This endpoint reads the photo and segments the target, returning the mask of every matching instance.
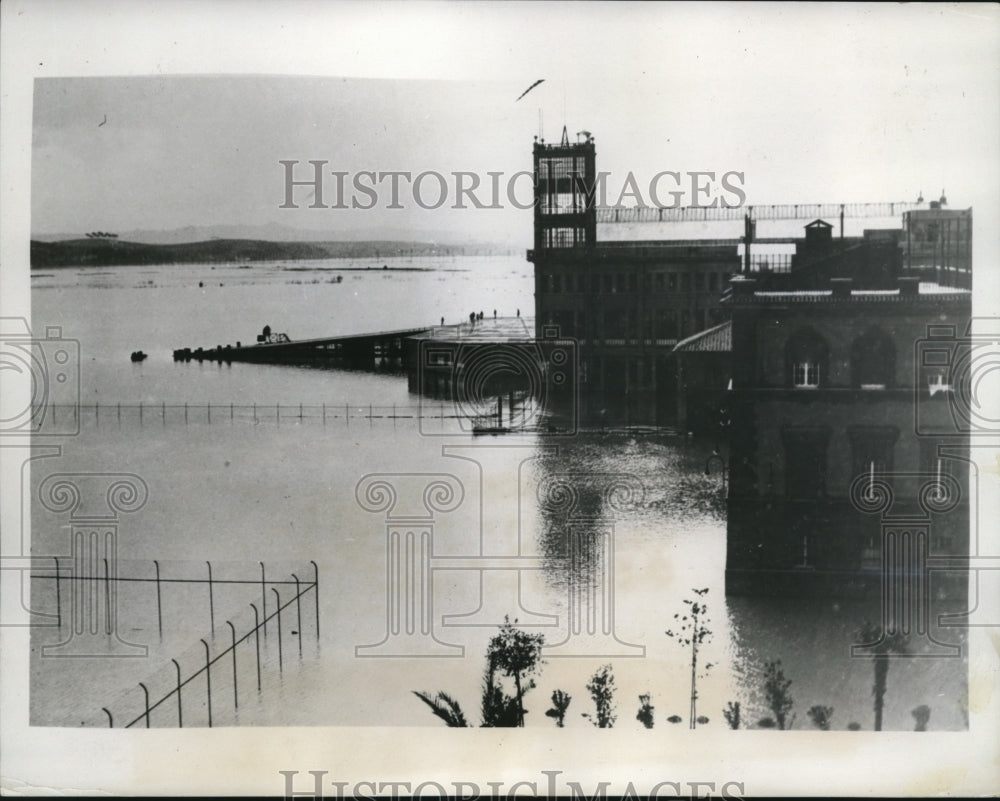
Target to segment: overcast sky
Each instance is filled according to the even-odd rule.
[[[494,33],[500,60],[520,66],[509,74],[468,80],[458,52],[450,73],[456,80],[412,80],[403,59],[387,79],[211,75],[56,78],[35,79],[32,159],[32,233],[43,234],[97,230],[169,229],[192,225],[281,223],[299,228],[337,231],[382,229],[447,230],[476,238],[530,241],[530,211],[422,210],[405,184],[401,210],[389,210],[385,190],[375,210],[307,209],[309,191],[296,190],[302,209],[285,210],[282,159],[300,159],[302,178],[310,175],[307,159],[327,160],[329,170],[475,171],[501,171],[505,177],[531,167],[531,145],[541,121],[546,139],[557,139],[564,122],[572,135],[584,128],[596,136],[599,170],[610,172],[611,201],[630,170],[643,188],[657,171],[741,171],[748,203],[895,201],[937,196],[945,188],[952,206],[996,207],[1000,102],[995,8],[792,6],[644,7],[624,15],[604,6],[557,23],[525,6],[518,15],[489,7],[481,30]],[[441,10],[438,26],[426,46],[445,40],[452,12]],[[547,79],[518,102],[515,98],[537,78]],[[544,48],[561,53],[554,61]]]

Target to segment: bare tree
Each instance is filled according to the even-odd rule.
[[[682,645],[691,648],[691,689],[689,719],[689,727],[695,729],[697,721],[696,715],[698,651],[699,647],[712,633],[708,627],[707,604],[701,600],[708,591],[708,587],[701,589],[692,589],[697,599],[684,599],[683,603],[689,607],[688,614],[682,615],[680,613],[673,615],[679,630],[675,633],[671,628],[664,633]],[[705,666],[705,672],[713,666],[708,662]]]

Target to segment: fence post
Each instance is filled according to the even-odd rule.
[[[186,426],[188,423],[188,403],[184,403],[184,419]]]
[[[143,689],[144,695],[144,706],[145,710],[144,715],[146,724],[146,728],[150,728],[150,719],[149,696],[148,689],[144,683],[139,682],[139,686]]]
[[[322,420],[324,427],[326,424],[326,406],[325,401],[322,405]]]
[[[56,567],[56,573],[55,577],[56,583],[57,618],[57,625],[59,630],[61,631],[61,585],[59,559],[58,557],[53,557]]]
[[[235,632],[235,628],[231,622],[227,620],[226,622],[231,630],[231,646],[233,666],[234,698],[234,708],[238,710],[238,696],[237,673],[236,641]]]
[[[103,558],[104,570],[105,598],[105,634],[111,634],[114,630],[115,621],[111,620],[111,605],[110,582],[108,562],[107,558]]]
[[[200,640],[205,648],[206,666],[205,668],[207,681],[207,690],[208,724],[212,728],[211,686],[210,668],[211,663],[208,643],[202,638]]]
[[[142,401],[140,401],[139,406],[139,418],[140,426],[142,425],[143,419],[143,405]]]
[[[302,656],[302,636],[301,613],[301,598],[300,583],[296,574],[292,573],[292,576],[295,581],[296,589],[297,624],[298,641],[300,660]]]
[[[153,560],[156,574],[156,590],[157,602],[158,622],[159,634],[162,640],[162,612],[161,595],[160,572],[159,566],[157,560]]]
[[[319,641],[320,632],[319,625],[319,603],[318,580],[318,567],[315,561],[310,560],[310,564],[314,567],[314,581],[315,603],[315,620],[317,641]]]
[[[349,404],[345,404],[345,419],[347,427],[349,427],[349,422],[350,418],[349,413]]]
[[[262,607],[263,627],[265,639],[267,635],[267,623],[266,600],[265,577],[265,567],[263,562],[259,561],[261,569],[261,595]]]
[[[176,659],[171,659],[175,666],[177,679],[178,714],[178,722],[179,728],[183,728],[182,715],[182,699],[181,692],[182,686],[180,666]]]
[[[281,604],[280,595],[275,587],[271,589],[276,594],[277,606],[276,612],[278,627],[278,640],[279,662],[279,673],[283,672],[282,639],[281,612]]]
[[[165,401],[161,403],[161,408],[162,422],[165,427]]]
[[[260,625],[258,609],[252,602],[250,606],[254,609],[255,627],[256,665],[257,671],[257,682],[258,690],[260,693],[261,687],[261,675],[260,652]]]
[[[280,404],[276,404],[276,424],[280,425]]]
[[[211,424],[211,404],[210,401],[207,405],[207,423]]]
[[[210,618],[212,637],[215,633],[214,628],[214,598],[213,585],[212,570],[210,562],[206,561],[208,568],[208,583],[210,607]]]

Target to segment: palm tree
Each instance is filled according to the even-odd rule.
[[[867,621],[861,627],[858,636],[863,643],[871,644],[874,663],[874,681],[873,688],[875,721],[874,726],[874,731],[881,731],[883,719],[884,699],[887,687],[887,679],[891,655],[905,653],[906,649],[905,640],[899,631],[885,632],[880,628]]]
[[[427,704],[435,715],[443,720],[450,727],[469,727],[457,701],[444,692],[439,692],[433,698],[429,692],[414,691],[415,695]]]

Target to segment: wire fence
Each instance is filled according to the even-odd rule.
[[[382,405],[371,404],[301,403],[296,404],[174,403],[119,403],[53,404],[35,410],[34,419],[47,418],[47,424],[53,427],[72,425],[100,427],[127,423],[141,426],[203,424],[270,423],[279,425],[286,422],[346,425],[364,424],[371,426],[416,420],[429,422],[466,421],[491,416],[478,408],[466,407],[455,401],[426,400],[418,403]],[[516,408],[516,414],[522,418],[529,409],[527,403]]]
[[[75,604],[67,613],[62,608],[62,596],[77,594],[60,590],[64,584],[83,585],[96,595],[103,593],[105,606],[112,607],[122,587],[155,588],[157,626],[162,641],[164,628],[163,593],[169,586],[184,596],[184,611],[174,604],[173,632],[186,631],[185,642],[191,642],[191,631],[204,626],[205,635],[183,653],[177,653],[165,664],[101,708],[108,727],[151,727],[152,713],[162,708],[156,725],[184,727],[186,702],[188,724],[213,726],[221,713],[239,713],[241,677],[260,695],[266,687],[261,675],[277,660],[278,675],[282,674],[296,647],[299,659],[303,657],[304,622],[310,624],[318,645],[320,637],[319,575],[315,561],[279,580],[268,576],[263,562],[258,563],[260,572],[252,576],[213,575],[212,562],[205,562],[201,575],[193,575],[188,564],[184,570],[162,571],[159,561],[153,560],[146,575],[111,575],[107,567],[97,575],[78,575],[57,557],[52,557],[54,570],[40,569],[33,573],[33,579],[55,581],[58,635],[69,637],[54,649],[68,650],[75,638],[118,636],[117,614],[105,613],[96,627],[88,624]],[[229,605],[229,618],[216,620],[216,593],[223,588],[231,595],[242,587],[248,591],[238,606]],[[252,658],[239,657],[240,645],[252,649]],[[215,646],[217,628],[220,633],[224,647]],[[243,693],[244,703],[255,700]],[[190,620],[192,612],[202,620]],[[220,691],[226,701],[219,702]],[[269,623],[273,634],[268,637]]]

